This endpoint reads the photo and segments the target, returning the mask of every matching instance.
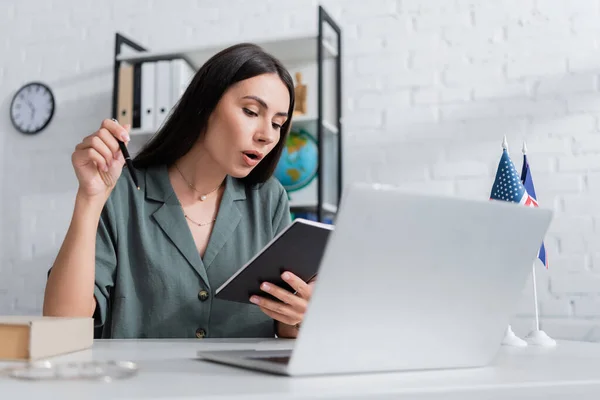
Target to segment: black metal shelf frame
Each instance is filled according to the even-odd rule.
[[[318,71],[317,88],[318,107],[317,118],[318,160],[317,174],[318,180],[317,210],[318,220],[323,222],[325,215],[323,194],[324,192],[323,165],[325,157],[324,152],[324,142],[323,89],[324,71],[323,64],[324,58],[323,49],[325,37],[324,33],[326,24],[337,34],[337,54],[335,58],[336,84],[336,93],[335,97],[336,107],[336,118],[335,122],[337,129],[337,174],[337,204],[334,206],[339,206],[343,190],[342,175],[342,103],[341,95],[342,79],[342,47],[341,28],[326,11],[322,6],[319,6],[318,13],[318,29],[317,52]]]

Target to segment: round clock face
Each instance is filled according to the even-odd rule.
[[[22,87],[15,95],[12,101],[10,111],[11,120],[13,124],[20,132],[28,134],[34,134],[39,132],[45,128],[52,118],[55,106],[53,94],[49,88],[42,83],[36,82],[32,82]]]

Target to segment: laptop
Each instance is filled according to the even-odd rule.
[[[552,217],[552,211],[494,200],[474,200],[418,194],[383,185],[356,183],[347,186],[320,265],[316,283],[299,335],[289,350],[213,351],[199,352],[197,357],[209,361],[284,375],[295,376],[480,367],[489,364],[498,352],[508,324],[516,311],[523,290]]]

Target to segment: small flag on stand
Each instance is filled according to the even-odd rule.
[[[490,200],[498,200],[518,203],[527,206],[537,206],[536,200],[530,196],[520,180],[515,167],[508,153],[508,148],[505,137],[503,144],[503,152],[497,170],[495,179],[490,196]]]
[[[528,194],[520,180],[514,165],[508,153],[508,146],[506,137],[505,136],[502,145],[503,151],[498,165],[495,179],[490,196],[490,200],[497,200],[518,203],[518,204],[529,205],[533,200]],[[512,330],[510,323],[506,331],[502,344],[510,346],[521,347],[527,346],[527,342],[516,336]]]
[[[526,157],[524,160],[522,178],[518,176],[513,163],[508,154],[508,146],[506,137],[504,137],[503,146],[503,152],[498,166],[496,176],[490,196],[490,200],[498,200],[512,202],[531,207],[538,207],[538,205]],[[537,345],[548,346],[555,346],[556,342],[551,338],[540,328],[535,271],[535,264],[532,263],[532,278],[534,297],[536,327],[527,337],[529,342]],[[527,346],[528,343],[517,337],[509,324],[506,331],[503,341],[503,345],[515,346],[520,347]],[[542,245],[538,253],[538,257],[544,264],[547,268],[547,261],[545,255],[545,250],[542,241]],[[527,152],[524,146],[523,153]]]
[[[521,175],[521,181],[525,189],[535,201],[535,206],[538,207],[537,199],[535,191],[531,174],[530,168],[526,154],[527,150],[526,146],[524,141],[523,146],[523,163]],[[546,257],[546,253],[543,241],[538,253],[538,257],[545,267],[548,268],[548,261]]]

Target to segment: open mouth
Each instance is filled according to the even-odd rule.
[[[260,153],[251,151],[247,151],[249,152],[243,152],[243,154],[247,156],[249,158],[253,160],[259,160],[263,157],[262,156]]]

